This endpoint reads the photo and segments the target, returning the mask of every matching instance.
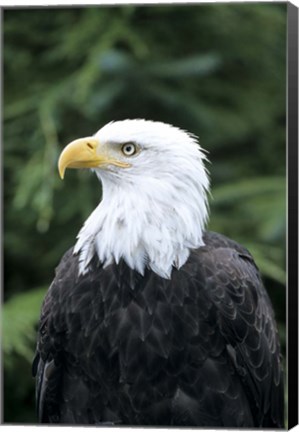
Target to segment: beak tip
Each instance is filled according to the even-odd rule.
[[[59,165],[58,167],[59,175],[61,180],[64,180],[65,170],[65,168]]]

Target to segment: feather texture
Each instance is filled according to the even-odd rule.
[[[130,168],[120,169],[112,166],[107,169],[94,169],[103,185],[103,200],[86,221],[78,236],[74,251],[79,254],[79,270],[82,274],[88,271],[89,264],[94,254],[107,266],[113,262],[118,263],[122,258],[129,267],[144,275],[146,266],[162,277],[169,278],[173,267],[180,268],[187,260],[190,249],[195,249],[203,245],[202,234],[208,214],[206,195],[209,187],[208,175],[204,166],[205,156],[195,137],[180,129],[164,123],[141,120],[127,120],[107,124],[94,135],[113,157],[130,163]],[[134,142],[139,149],[136,155],[125,160],[119,149],[121,145],[127,142]]]
[[[239,245],[216,233],[205,233],[205,246],[193,251],[182,268],[172,272],[171,280],[162,278],[150,270],[146,270],[144,276],[129,268],[124,261],[103,268],[95,257],[91,263],[91,271],[78,277],[78,258],[70,251],[64,256],[44,302],[40,323],[36,362],[38,406],[41,421],[52,423],[146,425],[232,427],[283,427],[283,385],[277,331],[270,301],[263,286],[257,269],[249,253]]]

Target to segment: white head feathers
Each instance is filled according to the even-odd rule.
[[[129,168],[114,166],[93,169],[103,184],[103,199],[86,221],[78,236],[74,252],[80,254],[80,273],[88,272],[88,266],[95,252],[104,266],[124,259],[128,266],[142,274],[146,266],[162,277],[169,278],[173,267],[180,268],[188,258],[190,249],[197,248],[203,245],[203,229],[208,216],[207,193],[209,186],[208,176],[204,164],[205,157],[200,148],[195,137],[177,128],[167,124],[143,120],[126,120],[109,123],[93,136],[117,159],[131,163]],[[138,150],[131,156],[124,155],[120,150],[123,143],[133,143]]]

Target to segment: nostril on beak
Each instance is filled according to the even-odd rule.
[[[92,150],[94,150],[95,146],[93,143],[87,142],[87,146]]]

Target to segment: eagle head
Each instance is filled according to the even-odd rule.
[[[86,272],[93,256],[97,254],[100,262],[106,266],[123,259],[129,267],[143,274],[146,266],[162,277],[169,278],[173,267],[180,268],[188,258],[190,249],[197,248],[203,245],[203,230],[208,215],[207,194],[209,187],[209,179],[204,163],[206,158],[194,135],[168,124],[138,119],[118,121],[109,123],[92,136],[78,139],[66,146],[59,157],[58,168],[62,179],[67,168],[92,168],[102,183],[103,196],[99,205],[90,216],[79,233],[74,253],[79,254],[80,273]]]

